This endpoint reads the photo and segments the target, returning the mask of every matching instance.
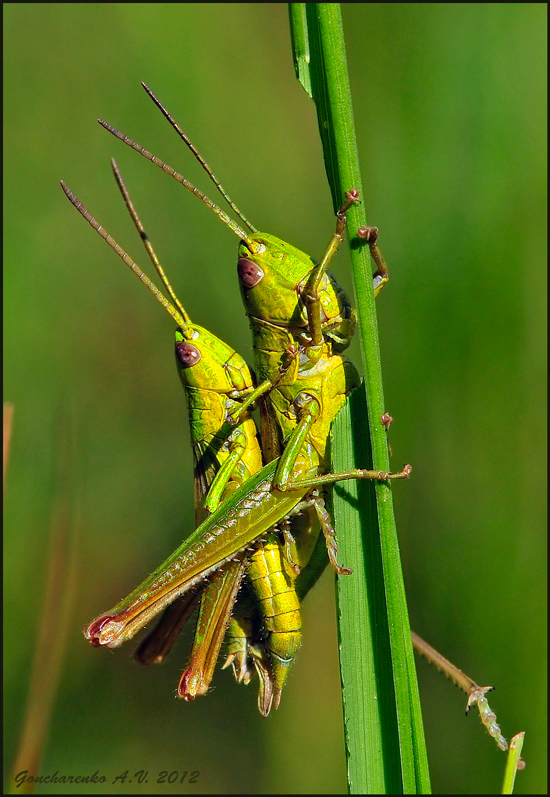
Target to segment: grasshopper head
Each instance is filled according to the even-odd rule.
[[[229,346],[207,330],[197,325],[189,323],[177,330],[175,336],[175,349],[178,371],[184,387],[210,391],[220,394],[230,394],[234,391],[243,391],[252,387],[252,380],[249,369],[244,360]]]
[[[285,328],[302,328],[307,326],[307,315],[303,293],[316,263],[311,257],[293,246],[270,234],[258,233],[250,236],[247,242],[241,241],[238,253],[239,258],[237,267],[243,300],[249,316]],[[332,276],[325,274],[320,284],[319,293],[323,314],[323,326],[330,335],[330,327],[339,328],[348,324],[351,313],[349,301]]]

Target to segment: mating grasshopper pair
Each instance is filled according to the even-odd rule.
[[[302,502],[312,488],[344,478],[388,478],[394,475],[365,471],[319,477],[327,468],[325,449],[331,421],[358,378],[354,367],[331,348],[346,346],[352,334],[353,314],[342,292],[323,272],[342,238],[346,208],[356,198],[351,194],[338,219],[338,228],[318,267],[304,254],[270,235],[247,235],[232,222],[228,223],[241,239],[239,274],[251,316],[256,320],[257,371],[262,384],[234,416],[234,422],[245,416],[247,405],[268,389],[271,407],[264,413],[263,436],[270,460],[281,452],[283,442],[289,441],[283,456],[260,472],[260,494],[237,454],[229,461],[240,462],[237,480],[228,472],[232,488],[245,482],[245,487],[222,506],[170,560],[141,587],[107,616],[100,618],[88,630],[88,637],[96,644],[118,645],[137,631],[150,618],[182,592],[190,592],[197,581],[235,557],[293,511],[312,508],[329,542],[329,555],[337,571],[346,572],[336,564],[334,535],[321,498],[314,497],[309,508]],[[284,653],[274,646],[267,661],[262,654],[251,657],[263,679],[262,713],[268,713],[274,691],[277,704],[289,664],[299,644],[299,605],[292,582],[286,590],[292,597],[294,629],[268,632],[269,642],[278,633],[286,636]],[[204,331],[192,326],[181,305],[179,311],[169,310],[179,324],[177,353],[181,363],[180,373],[187,389],[195,451],[200,450],[200,433],[192,419],[204,382],[187,381],[194,364],[181,358],[205,358],[192,341],[195,336],[206,342],[212,356],[212,339],[206,340]],[[250,434],[243,433],[241,422],[230,435],[225,418],[221,417],[225,429],[216,428],[217,444],[241,446],[241,454],[253,450]],[[298,545],[302,553],[292,554],[293,542],[288,532],[285,544],[287,569],[295,574],[299,567],[294,559],[314,547],[302,532]],[[244,514],[249,534],[244,534],[242,521],[235,535],[212,530],[220,518],[222,528],[232,510]],[[233,382],[230,402],[244,397],[252,388],[239,364],[240,385]],[[241,651],[232,652],[239,674],[245,681],[250,675],[250,655]],[[222,468],[209,493],[209,508],[213,509],[223,491],[226,468]],[[121,250],[68,192],[71,199],[120,255]],[[277,291],[275,314],[265,311],[266,293]],[[204,555],[195,555],[194,540],[201,549],[205,533],[218,540],[204,547]],[[242,568],[232,564],[226,580],[237,585]],[[278,576],[283,572],[279,542],[271,538],[271,556],[279,553]],[[296,289],[297,284],[307,290],[305,313],[300,313],[299,304],[304,304]],[[197,475],[208,486],[203,450]],[[191,678],[187,672],[179,692],[188,697]],[[141,660],[152,658],[148,644],[140,651]],[[211,436],[204,450],[215,460]],[[158,631],[149,644],[154,647],[165,635]],[[174,617],[185,618],[186,610],[182,605],[181,611],[171,610]],[[225,221],[225,214],[207,200],[210,207]],[[175,630],[179,622],[166,620],[162,624]],[[207,687],[200,682],[192,687],[198,694]],[[171,567],[175,574],[171,581],[167,577]],[[191,563],[183,569],[182,556]],[[258,581],[266,578],[259,567]],[[408,469],[395,476],[406,478]],[[210,578],[209,588],[220,576]],[[279,669],[279,676],[265,675]],[[129,209],[132,204],[123,188]],[[292,581],[292,575],[285,574],[285,581]],[[276,669],[269,659],[280,662]],[[226,403],[225,412],[235,410]],[[280,618],[274,611],[270,621]]]
[[[177,322],[176,351],[180,374],[187,396],[194,453],[197,520],[207,511],[213,512],[177,550],[129,596],[90,625],[85,634],[94,646],[118,647],[167,606],[160,623],[138,648],[137,658],[145,664],[162,660],[203,592],[191,663],[180,681],[179,695],[189,699],[207,691],[243,574],[247,573],[252,606],[236,607],[229,632],[229,659],[239,680],[249,681],[255,669],[260,677],[259,708],[264,715],[278,705],[288,670],[300,643],[299,603],[326,565],[325,545],[318,545],[319,526],[323,532],[330,561],[339,574],[351,572],[337,563],[335,538],[321,493],[325,486],[344,479],[365,478],[382,480],[408,478],[410,466],[395,474],[364,470],[328,474],[327,441],[331,422],[359,378],[354,366],[341,355],[353,335],[354,315],[345,295],[325,270],[343,237],[346,209],[359,198],[351,190],[337,217],[336,231],[319,263],[272,235],[258,233],[234,205],[195,148],[150,91],[146,89],[209,174],[227,201],[251,232],[247,233],[180,174],[103,121],[104,127],[167,172],[201,199],[240,238],[238,271],[245,307],[251,320],[258,385],[254,388],[245,361],[210,333],[192,323],[170,287],[134,209],[115,164],[114,172],[131,214],[175,307],[161,294],[144,273],[92,217],[63,183],[64,190],[74,205],[150,289]],[[376,244],[374,230],[365,231],[376,265],[375,294],[387,280],[387,271]],[[260,402],[262,448],[267,464],[262,468],[254,424],[247,412],[254,402]]]

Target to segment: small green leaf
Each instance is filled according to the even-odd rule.
[[[295,69],[297,78],[310,98],[313,98],[311,83],[310,66],[310,58],[308,32],[306,18],[306,3],[289,3],[289,14],[293,56]]]

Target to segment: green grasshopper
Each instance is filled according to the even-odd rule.
[[[352,326],[345,338],[334,337],[334,328],[323,319],[317,290],[322,278],[322,273],[340,242],[345,222],[345,212],[350,203],[356,199],[355,192],[350,192],[344,205],[339,211],[336,231],[319,265],[304,276],[299,270],[307,260],[288,247],[282,258],[280,254],[280,241],[264,235],[266,251],[258,253],[242,242],[239,248],[238,271],[243,299],[253,332],[256,374],[263,384],[270,383],[271,389],[260,398],[269,406],[261,413],[261,434],[264,456],[268,459],[277,446],[272,440],[277,434],[280,450],[294,435],[298,436],[295,416],[290,411],[293,402],[299,404],[302,390],[313,398],[315,393],[313,372],[321,365],[332,371],[330,347],[324,336],[343,349],[347,346],[353,333]],[[415,649],[439,669],[468,695],[467,712],[472,705],[477,704],[482,722],[501,750],[508,750],[508,745],[484,695],[494,687],[480,687],[413,631],[412,640]],[[378,230],[367,226],[356,231],[359,237],[367,240],[377,269],[374,276],[374,292],[376,297],[388,279],[388,270],[377,244]],[[297,582],[300,601],[318,578],[326,563],[326,559],[314,557]],[[279,376],[280,361],[284,354],[297,345],[301,354],[294,373],[290,372],[282,380]],[[274,707],[278,706],[281,689],[293,656],[289,656],[275,668]],[[298,317],[295,297],[305,283],[305,306],[307,322],[305,334],[303,329],[304,313]],[[286,287],[286,293],[278,289],[275,315],[269,299],[273,283]],[[380,420],[387,430],[392,420],[386,412]],[[267,243],[274,243],[274,253]],[[295,284],[291,281],[290,274],[294,274]],[[276,652],[272,659],[279,661]],[[324,348],[319,355],[319,345]],[[162,109],[171,122],[171,117]]]
[[[176,331],[176,357],[181,381],[187,396],[191,438],[195,462],[195,521],[198,526],[218,505],[221,493],[228,494],[261,467],[261,455],[253,422],[247,413],[236,430],[226,423],[227,414],[252,388],[251,375],[244,361],[217,338],[196,328],[191,328],[193,338],[201,338],[201,349],[183,340],[183,330]],[[189,700],[208,690],[246,562],[243,555],[214,573],[203,592],[190,662],[180,681],[179,694]],[[167,654],[194,606],[194,590],[190,590],[190,600],[184,595],[167,608],[157,627],[141,643],[134,657],[142,664],[160,663]],[[114,174],[132,218],[156,269],[174,302],[188,323],[188,317],[168,281],[135,210],[116,165],[113,160]]]
[[[176,359],[181,380],[187,396],[191,434],[195,463],[195,500],[197,524],[217,507],[221,494],[229,493],[261,468],[261,455],[254,422],[246,412],[237,427],[229,425],[226,420],[227,412],[253,390],[251,375],[243,359],[206,329],[193,324],[169,284],[134,208],[116,165],[113,160],[114,173],[131,215],[154,264],[176,306],[176,310],[116,242],[91,216],[64,184],[63,189],[70,200],[86,219],[147,286],[179,325],[176,334]],[[197,627],[197,639],[208,638],[208,644],[200,646],[198,654],[192,655],[188,675],[197,695],[207,690],[246,564],[246,557],[242,556],[215,572],[210,578],[203,594]],[[144,664],[162,661],[200,597],[200,590],[194,589],[172,605],[160,625],[140,647],[135,656]]]
[[[87,629],[86,636],[95,646],[104,645],[116,647],[132,637],[148,621],[179,596],[193,587],[212,572],[235,557],[281,520],[304,506],[304,499],[313,487],[346,479],[364,478],[382,480],[407,478],[410,472],[409,466],[397,473],[358,469],[342,474],[317,475],[317,463],[299,453],[296,457],[296,466],[292,469],[293,481],[287,480],[282,491],[277,485],[280,476],[273,480],[280,463],[277,459],[263,468],[230,496],[224,500],[212,515],[142,584],[108,613],[99,617]],[[330,555],[338,570],[343,571],[336,563],[334,536],[331,526],[324,526]],[[218,216],[225,215],[216,205],[206,200]],[[231,229],[238,228],[234,221],[229,220]],[[132,269],[140,269],[130,262]],[[242,239],[244,234],[241,230],[238,234]]]

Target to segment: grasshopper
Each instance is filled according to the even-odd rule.
[[[176,333],[176,357],[189,408],[191,435],[195,456],[196,517],[198,522],[217,507],[221,491],[230,492],[260,467],[261,461],[253,420],[246,413],[237,427],[228,425],[224,418],[237,401],[253,390],[250,374],[242,358],[203,328],[193,325],[170,285],[135,210],[117,167],[112,161],[115,176],[131,215],[150,256],[178,311],[174,309],[108,233],[102,228],[69,190],[63,185],[65,192],[73,204],[114,250],[140,277],[180,325]],[[246,562],[242,555],[210,575],[202,599],[191,663],[180,680],[179,695],[189,699],[207,691]],[[166,656],[201,594],[198,589],[190,589],[187,594],[169,606],[157,628],[145,639],[136,652],[136,658],[143,664],[158,663]],[[263,667],[261,685],[269,686],[269,661],[257,659],[256,667]],[[259,567],[257,579],[263,582],[269,577]],[[278,554],[278,545],[272,540],[272,558]],[[269,703],[270,698],[262,693],[261,706]],[[264,558],[269,545],[261,549],[260,558]],[[264,593],[273,593],[268,585],[261,588]],[[279,558],[277,570],[283,569]],[[251,567],[257,554],[252,554]],[[221,466],[218,472],[214,478],[215,468]]]
[[[239,248],[238,271],[245,308],[250,319],[254,339],[255,367],[262,391],[261,434],[264,457],[269,460],[281,455],[273,483],[283,491],[290,482],[298,451],[305,441],[319,456],[319,470],[325,470],[327,463],[322,460],[328,429],[318,422],[316,413],[330,422],[335,413],[324,406],[319,413],[324,388],[339,371],[338,355],[350,342],[355,319],[345,296],[332,279],[326,280],[323,274],[342,239],[346,208],[357,199],[355,192],[350,192],[337,216],[337,228],[319,264],[315,265],[308,256],[271,235],[259,234],[234,204],[195,147],[149,89],[145,89],[205,169],[219,190],[253,234],[242,238]],[[264,646],[270,647],[274,685],[263,692],[273,691],[276,708],[286,675],[299,641],[299,628],[289,631],[281,615],[265,617],[259,621],[263,626]],[[257,647],[242,639],[242,627],[235,629],[234,619],[228,632],[232,637],[228,662],[237,660],[236,674],[245,681],[251,677],[246,662],[251,650],[255,664],[262,656]],[[377,228],[365,228],[357,231],[358,236],[368,240],[371,254],[377,267],[374,277],[374,290],[376,296],[388,280],[388,270],[377,244]],[[298,580],[296,585],[302,599],[324,568],[326,560],[318,554]],[[196,189],[172,169],[113,128],[103,123],[111,132],[152,161],[196,194]],[[290,636],[279,649],[269,644],[276,635],[285,636]],[[425,655],[425,643],[413,633],[413,645]],[[309,507],[309,522],[302,523],[311,535],[315,520]],[[322,500],[314,506],[321,522]],[[340,572],[347,572],[331,557],[333,567]],[[249,639],[257,635],[257,631],[249,630]],[[214,210],[213,204],[199,196]],[[256,398],[252,393],[247,402]],[[264,394],[266,384],[271,389]],[[226,224],[224,215],[217,213]],[[287,612],[293,618],[297,613]]]
[[[318,293],[324,272],[342,239],[345,223],[345,213],[350,204],[358,199],[356,192],[350,191],[344,204],[338,213],[336,230],[319,264],[307,272],[308,257],[271,236],[263,235],[263,251],[242,241],[239,247],[238,272],[243,300],[253,331],[256,373],[263,386],[269,382],[270,391],[262,395],[261,402],[268,405],[261,414],[261,434],[264,457],[269,460],[275,451],[284,449],[274,481],[282,489],[292,461],[293,442],[300,438],[297,421],[300,409],[305,410],[300,422],[306,426],[306,419],[309,414],[310,429],[315,429],[315,398],[320,403],[325,377],[316,372],[320,367],[330,373],[334,367],[332,349],[342,350],[350,343],[354,323],[342,327],[337,324],[350,318],[348,312],[329,317]],[[509,746],[484,695],[494,687],[480,687],[413,631],[412,642],[417,652],[425,657],[465,692],[468,697],[466,714],[472,705],[477,704],[482,722],[501,750],[507,750]],[[358,236],[368,241],[372,258],[377,266],[373,286],[376,297],[388,280],[388,270],[377,244],[378,228],[367,227],[357,230]],[[285,658],[272,649],[274,686],[274,708],[278,706],[282,687],[293,657],[290,645]],[[326,557],[314,556],[297,581],[297,591],[301,601],[326,566]],[[299,351],[299,358],[281,380],[280,374],[281,364],[289,351]],[[148,91],[192,151],[197,151],[153,95]],[[349,302],[334,282],[336,297],[342,302],[341,309],[349,309]],[[387,431],[393,419],[386,412],[380,419]],[[276,305],[268,299],[277,284]],[[335,570],[343,573],[347,571],[339,566],[330,558]],[[302,391],[312,400],[308,411]],[[310,445],[316,447],[315,432],[311,433]],[[323,445],[317,439],[317,453]],[[286,457],[289,463],[288,468],[282,465]],[[207,172],[212,174],[199,156]],[[216,183],[224,196],[224,190]]]
[[[238,555],[281,520],[304,507],[304,498],[317,486],[347,479],[363,478],[381,480],[409,478],[410,470],[408,466],[398,473],[359,469],[340,474],[317,475],[317,463],[298,453],[295,466],[292,470],[293,480],[287,480],[282,491],[277,487],[278,479],[273,480],[280,460],[267,464],[220,504],[214,513],[150,576],[135,590],[108,613],[97,618],[87,629],[86,636],[96,646],[103,645],[116,647],[134,636],[137,631],[164,608],[215,570]],[[338,570],[342,571],[335,559],[336,548],[332,528],[325,526],[325,532],[330,556]],[[143,282],[149,283],[139,268],[129,257],[128,265],[139,274]],[[231,219],[228,225],[242,238],[248,238]],[[221,217],[225,214],[208,199],[210,207]],[[173,308],[169,308],[166,299],[162,302],[174,318]]]
[[[220,496],[231,492],[261,468],[261,455],[254,422],[246,412],[238,426],[230,426],[225,419],[228,411],[253,389],[250,371],[241,357],[207,330],[192,323],[169,283],[134,208],[116,164],[112,161],[114,174],[135,224],[158,272],[177,308],[170,304],[111,236],[101,227],[63,183],[63,189],[70,200],[86,219],[147,286],[179,325],[176,334],[176,359],[181,380],[187,396],[191,434],[195,463],[195,500],[197,524],[214,510],[220,501]],[[208,639],[191,658],[188,679],[197,695],[207,690],[246,564],[245,556],[241,556],[215,572],[209,579],[202,598],[197,628],[197,639]],[[170,606],[158,627],[142,644],[135,655],[144,664],[157,663],[163,660],[200,597],[200,591],[197,587]]]
[[[198,526],[219,503],[221,493],[228,494],[261,467],[261,456],[254,423],[247,412],[236,430],[226,423],[227,414],[252,388],[251,374],[243,359],[212,334],[191,326],[189,330],[178,329],[176,333],[176,358],[180,377],[187,396],[191,438],[195,462],[195,521]],[[181,678],[178,694],[189,700],[208,690],[221,645],[245,566],[245,559],[243,555],[210,576],[202,596],[190,664]],[[159,663],[166,656],[194,605],[194,590],[190,590],[191,601],[184,595],[168,608],[156,628],[141,643],[134,657],[142,664]],[[114,161],[112,161],[115,177],[131,216],[156,269],[171,297],[189,326],[189,318],[171,287],[139,219]],[[189,338],[201,340],[200,348],[189,342]]]

